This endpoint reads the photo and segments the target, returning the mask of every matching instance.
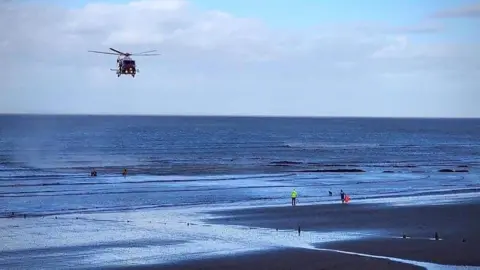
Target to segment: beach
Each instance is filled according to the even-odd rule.
[[[183,269],[350,269],[431,269],[448,269],[457,267],[461,269],[480,269],[480,260],[477,247],[480,240],[480,199],[468,203],[422,206],[404,206],[396,207],[374,204],[352,205],[320,205],[273,207],[265,207],[213,212],[223,217],[210,219],[208,222],[223,224],[248,226],[253,229],[260,227],[293,235],[298,233],[298,223],[301,230],[299,237],[304,233],[311,231],[322,232],[357,231],[363,234],[361,239],[312,244],[312,248],[281,248],[274,250],[253,252],[248,254],[224,256],[215,258],[199,259],[172,264],[126,267],[126,269],[160,269],[164,270]],[[342,251],[355,253],[353,254],[338,253]],[[435,232],[440,237],[435,240]],[[385,258],[375,258],[371,256],[380,256]]]
[[[480,136],[469,128],[477,121],[346,119],[302,119],[142,117],[102,117],[0,116],[0,123],[9,127],[0,132],[0,269],[91,269],[124,268],[191,269],[445,269],[461,265],[480,266],[474,254],[478,243],[480,170],[477,156]],[[342,188],[352,199],[349,204],[340,205],[339,194]],[[298,206],[290,207],[290,194],[294,188],[298,193]],[[94,167],[99,176],[89,177]],[[128,176],[121,175],[123,168],[128,168]],[[441,240],[431,240],[437,231]]]
[[[448,265],[463,265],[480,266],[480,259],[477,254],[477,246],[480,240],[480,199],[467,203],[441,205],[403,206],[389,206],[370,204],[357,205],[353,204],[320,205],[275,207],[271,208],[260,208],[219,212],[224,217],[212,219],[212,222],[250,226],[295,231],[300,225],[301,231],[320,231],[324,232],[347,231],[357,231],[365,233],[365,239],[351,240],[314,245],[319,248],[347,251]],[[435,241],[435,233],[438,233],[439,241]]]
[[[444,194],[435,195],[435,205],[416,205],[415,201],[424,199],[421,195],[410,199],[411,204],[395,204],[395,198],[383,203],[353,200],[346,205],[339,202],[291,206],[226,207],[222,206],[162,209],[64,214],[55,214],[40,216],[18,216],[3,219],[0,227],[3,249],[0,253],[0,267],[26,269],[43,265],[46,269],[89,268],[180,269],[279,269],[350,269],[429,269],[447,269],[451,266],[471,266],[463,269],[480,269],[480,260],[476,251],[480,238],[480,200],[463,192],[450,192],[459,196],[456,202]],[[434,239],[436,233],[440,236],[438,240]]]
[[[137,269],[350,269],[449,269],[453,266],[463,269],[480,269],[477,247],[480,240],[480,203],[477,198],[466,202],[413,206],[396,206],[374,203],[329,204],[243,208],[208,211],[204,209],[140,210],[135,211],[66,215],[3,219],[1,234],[4,246],[10,249],[0,252],[0,267],[27,269],[41,265],[47,269],[88,268]],[[437,231],[439,240],[433,238]]]
[[[407,206],[393,206],[381,204],[356,204],[352,202],[348,204],[329,204],[300,206],[264,207],[213,212],[213,214],[220,216],[206,220],[210,222],[234,225],[239,225],[286,230],[297,230],[299,225],[302,231],[320,231],[324,232],[347,231],[385,231],[386,236],[397,237],[406,236],[425,238],[432,238],[437,231],[442,238],[456,239],[480,237],[480,219],[476,217],[480,216],[480,200],[475,200],[458,204]],[[416,200],[422,200],[419,196]]]
[[[151,265],[136,267],[127,267],[123,269],[144,269],[175,270],[179,269],[192,270],[207,269],[216,270],[231,269],[236,270],[245,269],[276,269],[281,270],[300,269],[304,270],[337,269],[372,269],[415,270],[424,268],[416,266],[384,260],[368,258],[359,256],[303,249],[285,249],[287,250],[269,251],[245,255],[229,256],[211,259],[198,260],[163,266]]]

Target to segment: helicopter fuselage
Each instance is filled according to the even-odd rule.
[[[134,78],[138,70],[136,68],[136,64],[135,60],[131,59],[131,58],[127,56],[125,57],[119,57],[117,60],[117,76],[119,77],[122,75],[130,75]]]

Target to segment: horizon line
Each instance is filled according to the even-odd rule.
[[[218,118],[282,118],[305,119],[317,119],[338,118],[361,119],[435,119],[442,120],[440,119],[462,120],[480,120],[480,117],[438,117],[406,116],[347,116],[349,115],[341,116],[325,116],[303,115],[294,116],[290,115],[256,115],[226,114],[151,114],[121,114],[99,113],[88,114],[86,113],[0,113],[0,116],[91,116],[124,117],[191,117],[195,118],[199,117]]]

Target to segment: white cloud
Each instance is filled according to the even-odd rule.
[[[434,16],[431,17],[440,18],[469,18],[467,17],[476,18],[480,18],[480,3],[479,3],[471,5],[465,6],[464,6],[457,8],[456,8],[445,10],[440,11],[432,15]]]
[[[92,4],[76,9],[5,2],[0,4],[0,23],[5,26],[1,31],[0,54],[5,64],[0,66],[4,83],[1,89],[0,112],[30,112],[187,114],[192,113],[213,114],[353,115],[480,116],[480,108],[470,100],[480,98],[474,81],[479,77],[480,61],[474,45],[456,44],[418,44],[411,40],[410,33],[429,32],[433,33],[441,29],[434,24],[400,27],[386,25],[325,25],[297,31],[269,28],[258,19],[237,17],[221,11],[202,11],[182,0],[147,0],[121,4]],[[118,77],[108,69],[115,67],[115,56],[89,54],[86,50],[106,50],[110,47],[131,52],[158,49],[163,56],[149,58],[137,57],[140,72],[136,78]]]

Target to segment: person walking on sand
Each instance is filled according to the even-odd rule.
[[[345,202],[345,192],[344,194],[343,190],[341,190],[340,195],[341,201],[343,205]]]
[[[292,202],[292,206],[296,206],[296,203],[297,193],[295,189],[294,188],[291,194]]]

